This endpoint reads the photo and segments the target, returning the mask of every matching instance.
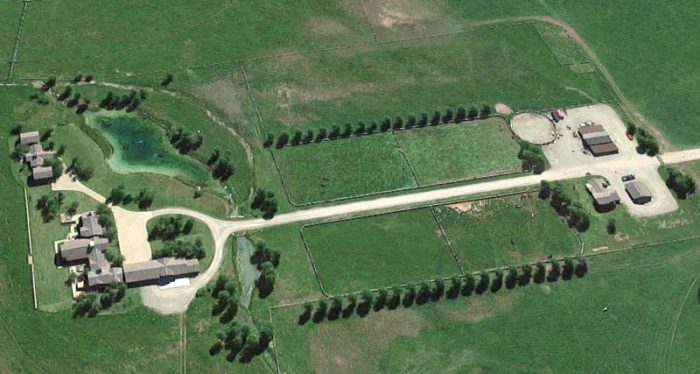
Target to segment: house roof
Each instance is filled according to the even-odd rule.
[[[606,144],[593,145],[589,147],[591,151],[594,155],[604,155],[608,154],[617,153],[619,152],[618,147],[613,143],[604,143]]]
[[[589,126],[579,127],[579,133],[583,136],[587,134],[589,134],[599,132],[605,132],[605,130],[602,125],[593,125]]]
[[[25,132],[20,134],[20,143],[23,144],[31,144],[38,143],[40,139],[40,135],[38,131],[33,131],[29,132]]]
[[[107,249],[109,245],[109,240],[105,238],[96,238],[94,239],[76,239],[63,242],[61,246],[61,255],[63,259],[69,262],[79,260],[88,259],[93,249],[100,251]]]
[[[625,188],[630,197],[634,200],[641,198],[650,198],[652,197],[651,193],[647,187],[643,184],[637,181],[633,181],[625,184]]]
[[[195,259],[178,259],[171,257],[160,258],[160,259],[128,264],[124,264],[124,278],[127,283],[133,283],[158,280],[162,277],[176,277],[199,273],[199,262]]]
[[[37,166],[32,169],[32,176],[34,180],[41,180],[51,178],[53,177],[53,171],[51,167]]]
[[[123,270],[124,269],[117,267],[114,268],[104,269],[97,271],[92,270],[88,272],[87,280],[90,287],[100,286],[109,284],[115,282],[120,283],[124,281]]]
[[[79,234],[81,237],[88,238],[96,236],[100,236],[104,234],[104,229],[99,223],[98,216],[93,213],[89,213],[81,216],[80,221],[81,225],[79,230]]]
[[[614,203],[621,201],[620,200],[619,196],[615,190],[610,188],[605,187],[604,180],[597,178],[587,182],[586,186],[589,191],[598,205],[606,205]]]

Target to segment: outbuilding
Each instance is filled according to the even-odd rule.
[[[640,205],[646,204],[652,200],[652,195],[648,188],[643,184],[637,181],[633,181],[625,184],[625,189],[628,194],[634,203]]]
[[[32,131],[30,132],[25,132],[20,134],[20,143],[29,145],[37,143],[40,141],[40,135],[38,131]]]
[[[46,167],[40,166],[32,169],[32,174],[33,180],[38,181],[49,179],[53,177],[53,171],[51,167]]]
[[[586,187],[591,194],[594,200],[594,204],[597,210],[609,210],[614,208],[615,204],[619,203],[620,199],[617,193],[614,189],[606,187],[604,180],[597,178],[586,183]]]

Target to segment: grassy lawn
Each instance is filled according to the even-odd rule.
[[[19,21],[22,8],[22,2],[3,2],[0,6],[0,35],[3,35],[0,39],[0,56],[3,56],[7,60],[9,60],[13,50],[15,43],[19,25]],[[8,63],[0,71],[0,77],[5,78],[9,69]]]
[[[129,3],[120,1],[98,6],[79,2],[31,4],[26,21],[21,58],[28,62],[22,66],[19,76],[32,77],[54,70],[60,76],[71,77],[77,73],[93,73],[102,76],[128,77],[132,73],[173,70],[190,66],[286,52],[291,50],[316,48],[369,41],[371,37],[359,3],[350,2],[332,3],[321,0],[283,1],[258,1],[232,2],[221,0],[198,4],[183,0],[175,0],[164,5]],[[63,22],[69,18],[76,22]]]
[[[546,201],[533,197],[509,197],[504,199],[480,201],[437,208],[436,212],[443,227],[465,269],[474,271],[498,266],[515,265],[544,259],[549,255],[560,256],[577,254],[580,246],[574,234]]]
[[[40,310],[51,312],[70,309],[72,302],[70,288],[65,282],[68,278],[68,268],[58,268],[55,263],[54,241],[65,239],[69,232],[69,225],[62,225],[58,217],[45,223],[40,212],[35,208],[36,202],[42,195],[47,195],[51,192],[49,186],[29,188],[29,204],[30,220],[32,231],[33,258],[37,291],[37,299]],[[97,203],[93,200],[82,194],[74,192],[65,192],[64,209],[75,201],[79,203],[78,211],[83,212],[93,210],[97,207]]]
[[[420,40],[414,40],[256,61],[246,65],[249,80],[268,131],[276,133],[294,128],[328,128],[349,122],[381,120],[386,116],[395,117],[443,109],[447,106],[506,103],[516,110],[549,108],[555,106],[570,106],[610,99],[610,95],[602,81],[595,74],[575,74],[566,66],[559,64],[532,24],[526,24]]]
[[[487,120],[461,124],[456,126],[446,126],[432,127],[410,131],[401,131],[396,134],[400,144],[413,168],[418,178],[419,184],[426,185],[470,178],[506,171],[519,171],[521,167],[520,162],[517,158],[519,148],[506,124],[500,117]]]
[[[176,238],[176,240],[183,240],[193,242],[198,239],[202,241],[204,250],[207,255],[199,261],[200,267],[200,271],[203,272],[210,266],[214,253],[214,240],[211,232],[205,224],[197,219],[190,218],[194,220],[194,224],[191,232],[187,235],[181,235]],[[149,242],[153,253],[163,248],[164,244],[163,240],[150,240]],[[168,215],[164,216],[160,216],[149,221],[146,227],[149,233],[157,220],[163,218],[174,217],[178,215]],[[191,217],[181,216],[184,222]]]
[[[397,189],[416,187],[409,169],[396,145],[396,141],[391,133],[333,141],[297,147],[289,147],[275,152],[281,175],[289,190],[291,202],[302,204],[380,192]]]
[[[303,231],[324,287],[329,293],[336,294],[411,282],[417,282],[440,276],[454,275],[459,271],[442,236],[429,210],[417,210],[305,227]]]
[[[273,310],[279,361],[282,372],[459,372],[482,371],[511,372],[537,366],[539,371],[548,372],[692,371],[700,369],[692,353],[698,342],[696,325],[691,322],[698,313],[694,287],[686,302],[684,297],[700,266],[700,241],[589,258],[589,273],[581,279],[521,287],[492,294],[449,300],[403,309],[373,313],[364,318],[353,317],[332,322],[296,324],[300,306]],[[669,344],[675,326],[674,316],[681,311],[675,340]],[[691,331],[681,331],[687,325]]]

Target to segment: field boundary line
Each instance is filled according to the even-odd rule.
[[[667,348],[665,361],[664,365],[667,371],[670,363],[671,352],[677,330],[681,315],[691,292],[700,277],[700,272],[698,272],[694,279],[688,287],[683,299],[680,304],[676,313],[674,316],[671,335],[669,340],[669,344]]]
[[[667,244],[678,243],[688,241],[696,240],[700,239],[700,235],[695,235],[682,238],[656,242],[647,242],[633,245],[626,247],[610,250],[595,252],[584,253],[582,257],[592,257],[601,256],[605,255],[618,253],[638,249],[650,248]]]
[[[277,339],[276,326],[273,319],[272,312],[272,308],[268,307],[268,312],[270,323],[273,328],[274,333],[272,339],[272,344],[273,348],[274,358],[276,369],[277,374],[281,374],[281,370],[280,365],[277,348]]]
[[[374,43],[375,42],[377,42],[377,36],[373,26],[369,18],[367,10],[365,5],[364,0],[360,0],[360,3],[366,20],[372,35]]]
[[[238,63],[243,78],[246,89],[249,95],[255,111],[257,118],[258,122],[258,126],[255,127],[258,129],[258,136],[261,142],[265,141],[265,137],[267,133],[267,129],[265,128],[261,114],[253,93],[250,87],[249,82],[243,61]],[[260,133],[261,129],[264,134]]]
[[[28,194],[27,189],[28,188],[24,187],[24,197],[26,218],[27,226],[27,230],[29,249],[29,255],[30,263],[29,263],[31,278],[32,287],[33,303],[34,310],[38,310],[38,303],[36,290],[36,286],[35,273],[33,261],[33,249],[32,244],[31,225],[29,211],[28,198]]]
[[[464,267],[462,265],[447,234],[437,216],[435,211],[435,207],[430,208],[431,213],[434,220],[437,226],[440,231],[441,235],[445,241],[455,263],[456,264],[461,275],[465,275]]]
[[[313,272],[319,286],[321,293],[326,297],[331,297],[332,295],[327,292],[324,287],[322,281],[320,277],[314,260],[308,244],[303,231],[306,226],[304,225],[299,230],[302,241],[310,264],[311,264]]]
[[[23,30],[24,22],[28,5],[32,0],[22,0],[23,6],[22,4],[22,9],[19,20],[18,31],[13,49],[10,61],[9,62],[9,67],[8,74],[6,78],[8,79],[12,78],[12,76],[17,59],[16,59],[20,43]]]
[[[395,142],[397,148],[409,170],[414,180],[416,187],[416,188],[421,187],[421,185],[418,179],[417,175],[404,150],[402,145],[398,139],[398,138],[394,132],[392,132],[392,136]]]

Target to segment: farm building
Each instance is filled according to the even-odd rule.
[[[651,201],[652,197],[651,193],[645,185],[639,182],[636,181],[625,184],[626,191],[634,203],[641,205],[645,204]]]
[[[594,204],[597,209],[602,210],[613,208],[615,204],[619,203],[620,200],[619,196],[615,190],[611,188],[609,188],[604,184],[604,180],[598,178],[590,181],[586,184],[587,189],[591,194],[594,200]]]
[[[25,132],[20,134],[20,143],[23,144],[29,145],[37,143],[40,141],[40,135],[38,131],[33,131],[29,132]]]
[[[585,147],[596,157],[619,153],[619,151],[612,139],[605,130],[602,125],[590,125],[588,126],[580,126],[578,130],[579,135]]]
[[[91,238],[97,236],[102,236],[104,233],[104,228],[100,225],[98,221],[99,217],[94,213],[90,212],[90,213],[85,214],[80,217],[80,223],[79,236],[83,238]]]
[[[162,284],[168,283],[178,278],[194,276],[199,273],[199,262],[195,259],[178,259],[171,257],[166,257],[153,260],[136,263],[124,264],[124,278],[126,282],[131,285]]]
[[[32,176],[33,180],[38,181],[49,179],[53,177],[53,171],[51,167],[49,167],[39,166],[32,169]]]

